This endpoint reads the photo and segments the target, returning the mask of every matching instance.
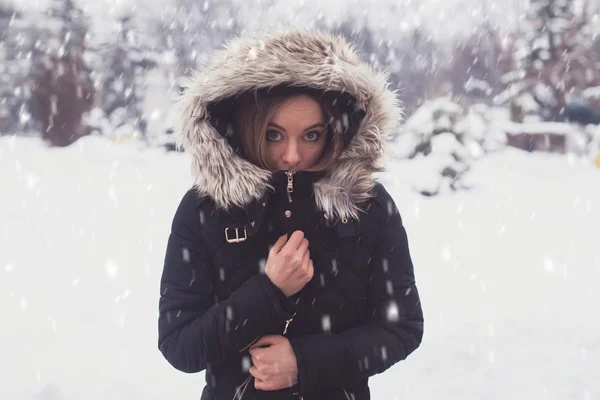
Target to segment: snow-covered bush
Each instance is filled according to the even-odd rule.
[[[424,195],[434,195],[447,191],[453,191],[470,188],[465,179],[474,162],[488,153],[497,151],[509,145],[530,151],[547,151],[571,154],[589,159],[593,163],[600,154],[600,126],[591,124],[586,126],[577,124],[533,121],[525,122],[513,122],[510,109],[502,107],[493,107],[483,104],[475,104],[467,109],[447,98],[438,98],[423,105],[400,126],[398,134],[391,144],[391,156],[397,159],[419,159],[419,166],[428,170],[422,173],[415,189]]]
[[[463,180],[464,175],[469,169],[470,161],[483,153],[483,149],[480,143],[485,136],[485,123],[482,117],[475,113],[469,113],[467,118],[463,117],[464,111],[463,107],[446,98],[439,98],[426,103],[421,107],[401,126],[399,134],[391,145],[392,156],[401,159],[427,158],[425,168],[432,170],[431,179],[425,179],[418,183],[416,190],[425,195],[434,195],[445,189],[458,190],[468,187]]]

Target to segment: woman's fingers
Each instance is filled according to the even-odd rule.
[[[277,254],[282,250],[286,243],[287,239],[287,235],[282,235],[275,243],[271,249],[270,253],[275,254]]]
[[[261,374],[256,366],[252,366],[249,371],[250,374],[257,380],[263,381],[261,380],[264,380],[260,378],[264,378],[262,374]]]
[[[304,234],[302,231],[296,230],[298,231],[293,232],[283,249],[283,250],[288,252],[290,253],[294,253],[302,243],[302,242],[304,238]]]

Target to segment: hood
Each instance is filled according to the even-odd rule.
[[[358,218],[362,205],[372,196],[370,192],[375,184],[372,174],[381,170],[385,144],[395,125],[400,122],[402,111],[395,93],[388,89],[387,73],[375,72],[369,65],[361,62],[352,45],[339,36],[316,30],[289,30],[266,34],[256,38],[231,40],[206,67],[193,73],[184,84],[184,90],[177,104],[178,120],[175,136],[178,145],[191,155],[194,186],[200,195],[209,195],[220,208],[245,207],[263,197],[267,189],[273,190],[271,183],[273,172],[259,167],[243,158],[226,137],[211,123],[210,112],[211,107],[246,91],[289,85],[327,91],[334,91],[353,97],[355,110],[361,112],[362,119],[358,122],[353,136],[334,165],[319,179],[312,184],[317,208],[335,218]]]

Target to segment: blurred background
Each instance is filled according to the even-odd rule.
[[[191,185],[188,156],[174,147],[172,105],[181,91],[182,78],[208,61],[213,51],[231,38],[286,25],[316,27],[338,33],[355,42],[363,60],[390,73],[391,88],[397,90],[405,108],[405,118],[391,140],[387,172],[378,176],[395,198],[407,227],[426,319],[424,345],[408,359],[372,379],[373,399],[485,398],[600,399],[600,317],[600,253],[597,248],[600,224],[600,0],[353,0],[349,1],[135,0],[0,0],[0,313],[4,320],[0,345],[0,398],[49,400],[198,398],[204,383],[203,373],[188,376],[171,368],[157,350],[158,286],[171,220],[181,197]]]

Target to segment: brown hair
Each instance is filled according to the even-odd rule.
[[[337,160],[343,149],[343,140],[342,136],[344,132],[343,121],[343,113],[338,104],[337,96],[332,92],[326,92],[307,89],[290,88],[283,90],[245,92],[239,96],[236,102],[235,113],[235,130],[242,147],[242,151],[247,160],[261,167],[273,171],[277,169],[270,163],[267,155],[266,144],[267,127],[285,100],[291,96],[300,94],[309,96],[320,104],[326,118],[327,144],[321,157],[318,162],[310,171],[323,172],[329,169]]]

